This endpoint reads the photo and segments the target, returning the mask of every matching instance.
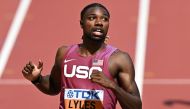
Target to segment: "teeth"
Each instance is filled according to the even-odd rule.
[[[96,30],[97,32],[101,32],[101,30],[99,29]]]
[[[101,29],[97,28],[96,28],[93,33],[93,34],[98,36],[103,34]]]

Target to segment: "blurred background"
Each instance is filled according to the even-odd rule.
[[[143,86],[142,95],[143,109],[190,109],[190,67],[189,69],[190,61],[190,53],[189,49],[190,45],[190,0],[149,0],[147,19],[148,22],[140,29],[144,30],[144,34],[139,34],[139,24],[142,18],[139,15],[141,3],[145,3],[146,0],[81,0],[4,0],[0,0],[0,109],[26,109],[58,109],[59,105],[59,95],[55,96],[51,96],[43,94],[39,91],[29,82],[23,78],[21,71],[22,69],[31,59],[36,64],[40,58],[44,63],[43,75],[49,74],[49,73],[54,62],[54,59],[57,48],[63,45],[69,45],[81,42],[82,30],[80,27],[80,12],[87,4],[95,2],[101,3],[107,7],[111,15],[109,33],[110,38],[108,43],[120,49],[129,53],[136,65],[138,60],[135,61],[138,52],[137,41],[138,37],[142,35],[144,38],[145,46],[143,60],[143,72],[144,76],[136,78],[136,80],[144,78],[143,84],[141,81],[137,83],[140,88],[140,91]],[[119,103],[116,109],[121,109]],[[138,71],[136,76],[138,76]]]

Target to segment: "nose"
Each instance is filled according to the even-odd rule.
[[[97,19],[95,23],[95,26],[103,26],[103,24],[101,20],[99,19]]]

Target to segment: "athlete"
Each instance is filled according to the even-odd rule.
[[[110,15],[108,10],[101,4],[97,3],[93,3],[85,7],[81,12],[81,17],[80,24],[83,31],[82,39],[82,43],[69,46],[63,46],[58,48],[56,56],[54,65],[49,75],[43,76],[41,74],[43,67],[43,63],[40,59],[38,65],[37,65],[30,61],[22,70],[23,75],[26,79],[30,81],[41,91],[46,94],[52,95],[56,95],[60,93],[60,104],[59,109],[115,109],[118,100],[123,109],[142,109],[142,104],[140,96],[135,80],[135,72],[132,60],[128,54],[112,46],[105,43],[105,40],[108,32]]]

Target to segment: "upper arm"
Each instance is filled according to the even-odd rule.
[[[59,93],[61,89],[61,66],[62,60],[66,52],[67,48],[66,46],[61,46],[63,47],[58,48],[56,55],[55,60],[53,67],[51,71],[50,78],[49,77],[50,81],[50,88],[57,93]]]
[[[137,85],[136,86],[135,77],[135,71],[134,66],[132,60],[128,54],[124,52],[119,51],[116,56],[115,60],[117,64],[118,68],[117,79],[119,86],[123,88],[126,91],[132,94],[140,97],[140,96]]]

